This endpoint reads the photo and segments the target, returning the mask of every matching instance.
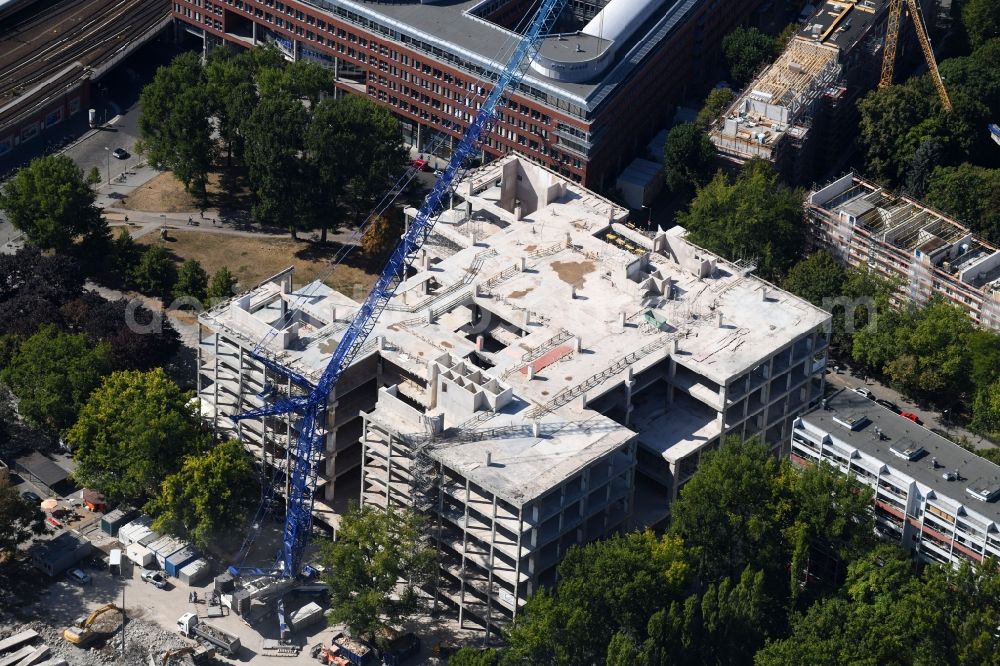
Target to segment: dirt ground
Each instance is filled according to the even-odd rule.
[[[187,212],[199,210],[202,204],[200,200],[185,191],[183,185],[171,172],[167,171],[159,174],[133,191],[122,204],[123,208],[139,211],[168,213],[175,212]],[[209,174],[207,189],[208,193],[208,205],[206,209],[213,212],[228,209],[249,208],[249,193],[241,173],[235,170],[220,169]]]
[[[552,268],[560,279],[564,282],[571,285],[581,286],[583,282],[584,277],[594,270],[594,263],[588,260],[576,262],[570,261],[556,261],[551,264]]]
[[[136,242],[147,245],[162,243],[180,261],[196,259],[210,276],[224,265],[228,267],[238,281],[241,288],[248,288],[292,265],[296,267],[295,280],[298,286],[319,278],[332,288],[354,297],[357,284],[362,297],[374,282],[374,275],[358,267],[342,264],[331,270],[331,260],[338,246],[332,244],[322,249],[312,243],[271,236],[241,236],[175,229],[169,229],[167,241],[161,241],[156,233],[141,237]]]

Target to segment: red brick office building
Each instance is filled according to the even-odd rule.
[[[544,39],[538,57],[504,110],[483,150],[493,157],[514,150],[593,189],[607,186],[666,121],[688,86],[707,76],[724,35],[753,12],[763,0],[571,0],[558,21],[555,34]],[[205,38],[206,50],[223,43],[245,46],[272,42],[290,58],[314,60],[334,70],[338,91],[366,95],[397,113],[406,142],[422,150],[439,138],[444,152],[462,134],[488,87],[481,81],[505,59],[517,37],[516,28],[534,5],[524,0],[467,0],[463,2],[376,2],[372,0],[173,0],[173,15],[186,30]]]

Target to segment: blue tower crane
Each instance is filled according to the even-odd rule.
[[[314,495],[317,483],[317,472],[324,450],[324,423],[329,399],[341,376],[361,349],[383,311],[416,258],[417,252],[428,238],[463,165],[491,130],[497,108],[506,91],[517,87],[538,50],[541,36],[550,31],[566,0],[541,0],[539,7],[503,68],[496,77],[495,83],[455,150],[450,161],[423,202],[417,215],[388,260],[378,279],[346,330],[320,379],[314,386],[302,376],[255,351],[251,355],[272,371],[279,372],[307,391],[306,395],[283,398],[269,405],[237,415],[235,419],[258,418],[293,413],[301,415],[299,436],[290,465],[290,480],[281,551],[271,569],[248,567],[233,568],[240,574],[291,578],[300,574],[304,550],[310,536]]]

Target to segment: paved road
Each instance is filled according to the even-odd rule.
[[[989,440],[958,426],[942,423],[942,413],[920,407],[892,388],[870,378],[865,380],[852,374],[847,370],[841,368],[840,373],[828,373],[827,378],[828,383],[835,387],[844,387],[850,389],[858,387],[865,387],[872,391],[876,398],[889,400],[899,406],[902,410],[916,414],[921,420],[925,427],[948,432],[953,439],[959,439],[963,438],[974,447],[978,449],[994,448],[998,445]]]

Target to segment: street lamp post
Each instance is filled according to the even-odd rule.
[[[110,164],[110,157],[111,153],[109,147],[105,146],[104,149],[107,154],[107,170],[108,184],[111,185]]]
[[[649,230],[651,225],[651,213],[652,215],[651,205],[643,204],[641,206],[641,210],[647,211],[646,229]]]

